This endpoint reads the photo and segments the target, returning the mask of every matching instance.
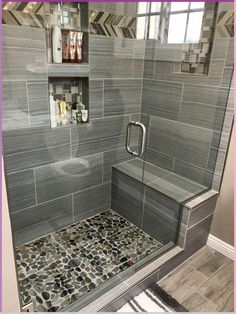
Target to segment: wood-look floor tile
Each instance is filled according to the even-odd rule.
[[[206,246],[201,250],[192,258],[191,259],[191,264],[196,270],[200,272],[204,275],[209,278],[211,276],[222,266],[226,263],[230,261],[230,259],[209,247]]]
[[[218,312],[234,312],[234,296],[233,287],[231,292],[227,295],[226,296],[224,300],[220,305],[216,307],[215,311]]]
[[[229,301],[229,296],[233,290],[233,273],[234,269],[233,265],[233,261],[230,261],[221,267],[218,271],[199,287],[196,290],[202,295],[214,303],[218,304],[219,306],[225,304],[225,306],[229,307],[231,306],[227,305],[230,300]]]
[[[159,282],[160,287],[161,287],[169,294],[179,302],[182,302],[189,293],[199,286],[205,281],[206,281],[206,277],[204,276],[192,267],[183,264],[183,265],[179,267],[165,278]]]
[[[195,291],[186,297],[182,303],[182,304],[185,308],[191,312],[214,312],[216,308],[216,305],[208,300],[197,292]]]

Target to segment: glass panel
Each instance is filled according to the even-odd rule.
[[[160,12],[161,6],[161,2],[152,2],[151,5],[151,12]]]
[[[176,11],[178,11],[187,10],[189,5],[189,2],[172,2],[171,5],[171,12]]]
[[[187,17],[187,13],[182,13],[184,14],[176,14],[170,15],[169,27],[168,34],[168,43],[183,43],[184,41],[186,26]]]
[[[197,8],[201,9],[199,8],[204,8],[205,4],[205,2],[191,2],[190,7],[190,9],[199,9]]]
[[[150,17],[149,34],[149,39],[158,39],[159,29],[160,17],[159,15],[157,16],[152,16]]]
[[[148,12],[149,8],[149,2],[139,2],[138,5],[138,14],[143,14]]]
[[[194,43],[199,42],[201,31],[203,15],[203,12],[195,12],[189,14],[189,19],[187,31],[186,42],[189,42]]]
[[[136,36],[137,39],[145,39],[146,31],[146,23],[147,17],[143,16],[145,17],[138,17],[137,19]]]

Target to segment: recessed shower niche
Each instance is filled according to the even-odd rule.
[[[50,109],[51,127],[54,128],[60,127],[82,125],[88,123],[89,119],[88,115],[89,111],[88,109],[89,105],[88,98],[88,78],[57,78],[49,77],[49,97]]]

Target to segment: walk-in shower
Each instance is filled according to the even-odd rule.
[[[199,210],[199,205],[208,200],[205,195],[215,197],[219,189],[233,118],[232,96],[233,54],[233,8],[231,3],[189,2],[141,2],[61,3],[59,12],[57,3],[24,2],[11,4],[6,2],[3,6],[3,151],[9,205],[15,246],[15,254],[21,305],[25,307],[33,302],[34,311],[62,311],[80,309],[177,246],[181,248],[185,258],[204,245],[209,231],[214,208],[208,212]],[[83,33],[82,63],[67,63],[55,64],[50,59],[52,18],[55,14],[59,16],[62,32]],[[55,118],[50,103],[51,99],[62,104],[60,115]],[[88,112],[88,119],[83,120],[79,115],[80,109]]]

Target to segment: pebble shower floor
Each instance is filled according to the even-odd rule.
[[[17,266],[20,289],[20,294],[22,306],[26,305],[32,301],[34,306],[34,311],[45,312],[51,312],[60,311],[89,292],[151,253],[163,246],[158,242],[122,217],[111,210],[109,210],[100,214],[82,221],[21,246],[17,248]]]

